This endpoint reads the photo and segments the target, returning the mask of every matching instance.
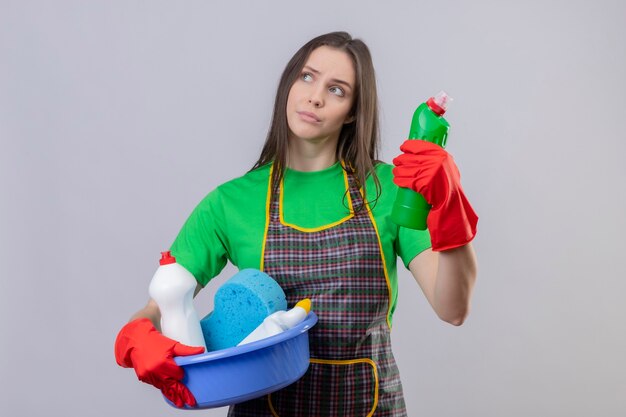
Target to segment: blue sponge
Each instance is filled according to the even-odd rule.
[[[269,315],[277,311],[287,309],[286,297],[282,289],[276,281],[268,275],[258,270],[252,269],[244,269],[232,277],[219,288],[214,297],[214,310],[201,320],[201,325],[207,347],[207,351],[211,351],[228,348],[235,346],[257,327]]]

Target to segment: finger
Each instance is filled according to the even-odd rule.
[[[423,193],[422,191],[422,187],[419,187],[419,185],[415,183],[414,179],[408,178],[394,178],[394,183],[399,187],[411,190],[421,194],[426,198]]]
[[[410,166],[397,166],[393,168],[392,172],[394,177],[414,177],[417,170],[417,168]]]
[[[189,389],[183,384],[182,383],[178,383],[179,389],[180,389],[179,393],[184,402],[191,407],[196,407],[197,405],[196,399]]]
[[[153,383],[148,381],[152,380],[165,379],[169,378],[177,380],[181,380],[184,376],[184,372],[182,368],[178,366],[172,357],[166,356],[152,362],[155,362],[153,363],[144,364],[138,361],[134,369],[138,378],[143,381],[149,383]]]
[[[183,384],[177,381],[168,380],[167,385],[167,398],[172,402],[179,408],[184,407],[185,404],[191,407],[196,407],[197,403],[195,398],[189,389]]]
[[[432,153],[440,153],[445,151],[442,147],[434,143],[424,140],[406,140],[400,147],[400,151],[415,154],[427,152]]]
[[[184,356],[200,354],[204,352],[205,348],[201,346],[199,347],[194,347],[186,345],[179,343],[178,343],[173,347],[173,352],[174,356]]]
[[[173,403],[176,407],[181,408],[184,406],[184,399],[180,396],[176,387],[177,381],[167,381],[161,390],[164,396]]]
[[[401,166],[411,162],[412,158],[412,155],[409,155],[405,153],[403,153],[396,157],[392,160],[393,165],[397,166]]]
[[[393,181],[398,187],[405,188],[413,189],[413,180],[410,178],[405,178],[395,177],[394,176]]]
[[[392,172],[395,178],[403,178],[416,180],[421,181],[430,177],[432,173],[436,172],[435,167],[426,167],[422,166],[418,167],[412,166],[400,166],[394,168]]]
[[[441,164],[445,159],[446,155],[440,154],[415,154],[403,153],[398,156],[391,161],[396,166],[415,166],[415,167]]]

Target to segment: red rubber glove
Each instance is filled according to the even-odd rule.
[[[421,194],[432,207],[427,219],[427,226],[430,232],[433,251],[442,251],[465,245],[475,237],[478,218],[466,197],[460,183],[460,173],[451,155],[438,145],[424,140],[406,140],[399,149],[405,152],[393,160],[395,166],[393,170],[394,181],[398,186],[411,189]]]
[[[185,403],[193,408],[197,404],[193,395],[181,381],[185,375],[183,369],[176,364],[172,357],[199,354],[204,352],[204,347],[190,347],[168,338],[159,333],[148,318],[132,320],[123,327],[116,338],[115,347],[115,355],[117,363],[123,367],[133,367],[139,380],[152,385],[161,390],[164,396],[181,409]]]

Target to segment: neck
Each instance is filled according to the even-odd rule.
[[[299,171],[307,172],[323,170],[333,165],[337,162],[336,152],[338,137],[334,138],[327,138],[319,140],[307,140],[291,137],[289,141],[287,159],[287,167]]]

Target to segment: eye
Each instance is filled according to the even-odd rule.
[[[306,82],[312,81],[313,78],[311,74],[307,72],[305,72],[301,75],[301,79]]]
[[[329,90],[331,93],[336,95],[340,97],[344,97],[345,96],[345,92],[342,88],[335,86],[334,86],[329,89]]]

